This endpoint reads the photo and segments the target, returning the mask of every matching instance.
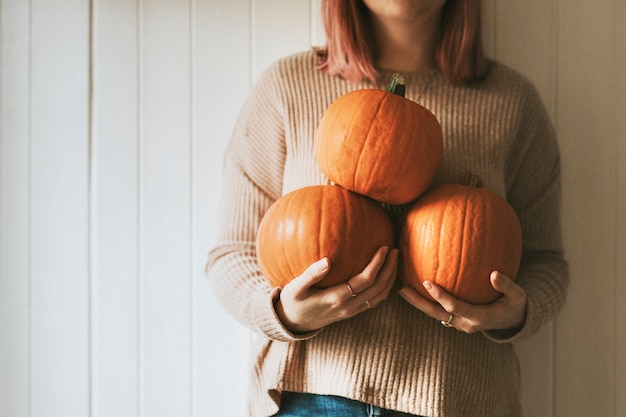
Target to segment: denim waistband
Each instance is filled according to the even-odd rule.
[[[274,417],[344,417],[348,416],[355,417],[419,417],[415,415],[381,408],[377,406],[338,396],[303,393],[291,392],[283,392],[280,406],[280,410]]]

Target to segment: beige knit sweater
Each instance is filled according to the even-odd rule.
[[[271,289],[262,277],[255,257],[255,236],[259,222],[270,204],[286,192],[308,185],[327,183],[314,157],[314,136],[319,120],[332,101],[349,90],[385,86],[389,73],[382,76],[380,85],[353,84],[317,71],[315,53],[309,51],[285,58],[270,67],[258,80],[241,112],[225,156],[223,193],[220,216],[221,229],[215,246],[210,252],[206,272],[218,298],[232,315],[261,336],[255,338],[249,410],[250,417],[270,416],[278,411],[281,390],[338,395],[387,408],[425,416],[467,417],[520,416],[520,371],[512,341],[530,337],[557,312],[564,302],[568,278],[561,242],[559,220],[560,180],[559,152],[550,120],[533,85],[508,67],[496,64],[486,79],[471,87],[456,87],[449,84],[438,71],[407,75],[407,96],[432,110],[443,126],[445,144],[444,159],[437,179],[439,183],[453,182],[468,170],[481,176],[486,187],[506,197],[518,213],[523,228],[524,244],[522,265],[517,280],[529,295],[525,327],[514,331],[467,334],[443,326],[404,301],[395,291],[377,308],[308,335],[294,335],[282,326],[272,306],[280,291]]]

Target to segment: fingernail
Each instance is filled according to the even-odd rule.
[[[318,270],[322,272],[328,269],[329,265],[329,262],[327,258],[323,258],[317,262],[317,266]]]
[[[423,286],[427,289],[425,290],[431,291],[433,288],[433,286],[431,282],[427,281],[426,280],[423,284]]]

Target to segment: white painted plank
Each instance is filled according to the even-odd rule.
[[[557,52],[554,35],[556,25],[552,2],[538,1],[519,2],[492,2],[485,13],[493,19],[493,27],[486,38],[491,44],[493,55],[497,60],[514,68],[529,78],[538,88],[550,113],[555,115],[555,57]],[[522,397],[524,414],[530,416],[552,416],[554,373],[554,341],[553,334],[554,328],[551,323],[532,339],[516,345],[520,360],[522,376]]]
[[[190,188],[190,89],[190,3],[167,0],[146,0],[141,3],[141,26],[140,57],[141,61],[140,130],[140,276],[140,355],[140,408],[142,416],[159,417],[190,414],[191,371],[190,296],[190,226]]]
[[[484,49],[487,56],[491,57],[495,57],[496,39],[495,41],[496,27],[496,20],[497,12],[496,10],[497,0],[483,0],[483,13],[482,18],[483,34],[483,39]]]
[[[555,379],[554,370],[554,324],[548,324],[540,332],[527,341],[519,342],[515,345],[519,358],[522,377],[521,381],[522,387],[522,408],[525,416],[536,416],[549,417],[553,416],[553,388]]]
[[[522,2],[499,2],[494,6],[496,15],[497,35],[494,41],[495,57],[500,61],[516,69],[531,79],[541,93],[551,115],[555,117],[555,96],[556,86],[558,26],[556,12],[555,0],[548,1],[533,0]]]
[[[321,0],[311,0],[311,9],[310,13],[311,23],[311,45],[316,47],[325,45],[326,39],[323,20],[321,14]]]
[[[31,271],[32,277],[31,318],[32,322],[31,337],[32,344],[31,365],[31,414],[55,417],[83,417],[89,414],[89,252],[89,183],[89,7],[86,2],[77,0],[60,0],[54,3],[44,0],[33,0],[31,14],[31,60],[32,83],[31,144],[32,194],[30,212],[32,221],[31,238]]]
[[[0,371],[0,416],[27,417],[30,409],[29,398],[30,319],[29,304],[30,294],[29,239],[30,235],[29,208],[30,199],[29,144],[30,137],[29,120],[29,40],[30,26],[29,22],[30,4],[17,0],[0,2],[0,197]]]
[[[559,318],[556,336],[557,347],[556,409],[557,416],[580,415],[614,416],[615,393],[611,376],[614,370],[615,286],[615,180],[616,176],[615,147],[612,136],[612,103],[608,100],[614,87],[611,80],[613,1],[599,1],[592,4],[584,1],[572,1],[559,7],[558,118],[564,165],[564,220],[566,249],[571,267],[571,285],[565,310]]]
[[[193,277],[193,380],[194,416],[220,415],[225,416],[245,416],[249,369],[249,331],[227,314],[214,297],[204,272],[208,248],[213,244],[219,223],[218,206],[221,189],[221,174],[223,155],[239,110],[248,92],[251,78],[250,39],[250,0],[231,0],[216,6],[213,0],[198,0],[195,9],[194,26],[193,151]]]
[[[612,139],[616,145],[616,164],[617,168],[616,199],[616,266],[614,295],[615,299],[615,327],[615,346],[613,354],[615,363],[614,374],[615,416],[626,416],[626,361],[626,325],[624,321],[626,317],[626,47],[626,27],[623,23],[626,19],[626,1],[615,0],[614,4],[613,39],[613,64],[614,94],[611,101],[613,110],[613,121],[615,129]]]
[[[98,0],[93,3],[94,20],[93,24],[94,94],[92,165],[92,268],[93,283],[91,300],[92,304],[93,341],[92,382],[92,407],[94,416],[136,417],[139,409],[138,350],[139,321],[138,302],[138,79],[137,1]]]
[[[309,2],[288,0],[251,0],[252,8],[252,69],[255,80],[265,68],[277,59],[292,53],[303,51],[311,46],[311,31],[310,6]]]

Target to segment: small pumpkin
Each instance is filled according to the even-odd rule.
[[[522,236],[520,223],[514,210],[505,199],[491,191],[471,185],[449,184],[438,186],[428,192],[410,207],[401,229],[400,246],[401,255],[400,268],[401,281],[415,288],[425,298],[433,300],[422,284],[427,280],[437,284],[457,298],[473,304],[487,304],[496,300],[500,295],[491,285],[489,277],[492,271],[497,270],[515,280],[519,267],[522,248]]]
[[[387,91],[376,89],[361,89],[344,94],[329,106],[318,126],[316,134],[316,158],[323,173],[333,182],[349,190],[387,204],[403,204],[413,201],[429,187],[434,178],[442,158],[443,150],[443,137],[441,127],[436,117],[426,108],[404,97],[405,85],[403,77],[396,73]]]
[[[344,282],[362,271],[369,262],[380,246],[392,246],[394,242],[394,232],[390,217],[380,205],[369,199],[346,190],[339,186],[327,185],[305,187],[289,192],[274,202],[265,214],[260,224],[257,237],[257,257],[263,274],[272,286],[282,287],[301,274],[313,263],[327,256],[330,262],[330,269],[327,275],[318,283],[318,287],[327,287]]]

